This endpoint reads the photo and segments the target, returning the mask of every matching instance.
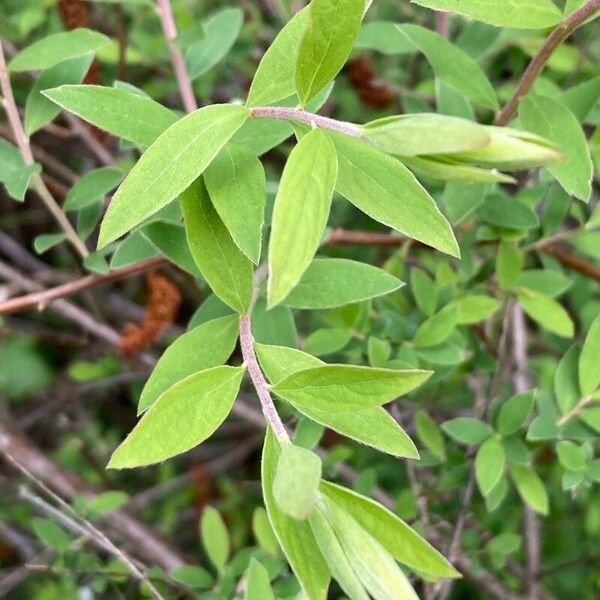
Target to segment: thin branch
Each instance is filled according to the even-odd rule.
[[[514,94],[497,116],[495,125],[504,126],[509,122],[516,112],[520,98],[527,94],[544,68],[556,48],[564,41],[580,26],[600,10],[600,0],[589,0],[586,4],[571,14],[556,27],[546,40],[529,64],[518,83]]]
[[[34,165],[34,160],[29,141],[23,129],[16,105],[5,60],[2,41],[0,38],[0,88],[5,101],[5,109],[15,137],[16,142],[24,161],[28,165]],[[71,244],[81,257],[85,257],[89,254],[86,246],[79,237],[68,219],[49,191],[40,175],[36,173],[32,178],[33,187],[40,197],[65,234]]]
[[[189,77],[187,73],[183,56],[180,50],[174,41],[177,34],[175,23],[171,8],[170,0],[157,0],[157,8],[163,31],[167,41],[172,63],[178,83],[181,98],[185,109],[188,113],[192,112],[198,108],[193,89]]]
[[[297,108],[266,106],[264,107],[256,107],[251,109],[251,116],[254,118],[270,118],[282,120],[288,120],[306,123],[342,133],[352,137],[361,137],[361,127],[353,123],[341,121],[313,113],[307,112]]]

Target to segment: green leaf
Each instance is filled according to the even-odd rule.
[[[396,563],[390,554],[377,539],[371,535],[358,523],[356,519],[334,502],[325,501],[323,508],[325,516],[339,541],[352,569],[371,596],[381,600],[392,600],[396,599],[419,600],[406,576]]]
[[[239,34],[243,21],[243,11],[238,8],[225,8],[210,16],[202,25],[202,38],[198,41],[187,46],[185,52],[186,69],[189,77],[193,81],[208,71],[228,54]],[[184,36],[185,32],[177,38],[177,42]]]
[[[566,192],[584,201],[588,201],[592,192],[591,184],[593,173],[593,166],[589,149],[585,136],[575,116],[564,106],[557,101],[546,97],[530,94],[521,100],[519,108],[519,115],[525,128],[556,143],[564,156],[564,160],[547,166],[549,170]]]
[[[138,405],[138,415],[147,409],[167,390],[174,384],[195,373],[223,364],[232,353],[238,336],[237,316],[231,315],[212,320],[202,324],[180,335],[165,351],[155,366],[142,391]]]
[[[408,525],[389,510],[372,500],[352,491],[332,483],[322,481],[320,488],[323,494],[333,503],[353,517],[359,525],[375,539],[397,560],[418,572],[425,573],[433,578],[450,577],[454,578],[461,576],[448,561],[431,545]]]
[[[211,202],[202,179],[198,179],[180,196],[188,244],[198,267],[214,293],[227,304],[240,313],[245,312],[250,304],[253,287],[253,274],[252,263],[241,253],[218,215]]]
[[[416,172],[428,177],[445,181],[472,183],[494,182],[503,183],[514,183],[515,179],[501,172],[496,169],[488,170],[475,167],[455,159],[448,155],[446,156],[410,157],[402,157],[401,160],[405,165]]]
[[[279,509],[273,495],[273,484],[280,453],[280,447],[272,431],[268,427],[265,440],[262,458],[262,483],[264,502],[273,530],[290,565],[305,593],[312,600],[325,600],[330,578],[328,569],[307,521],[299,521],[287,516]]]
[[[456,257],[460,255],[458,245],[450,226],[427,191],[421,186],[409,170],[397,160],[358,140],[339,134],[332,134],[338,155],[339,170],[336,189],[351,202],[372,218],[430,246]]]
[[[502,289],[507,289],[513,286],[524,264],[524,256],[522,251],[514,245],[503,241],[499,247],[496,259],[496,270],[499,284]]]
[[[32,528],[37,536],[45,545],[60,551],[63,552],[68,549],[71,543],[71,539],[68,535],[58,524],[51,520],[40,518],[33,518],[31,521]]]
[[[88,85],[65,85],[42,92],[43,94],[60,106],[90,123],[118,137],[125,139],[143,147],[148,147],[167,129],[177,121],[177,116],[170,110],[148,97],[125,89]]]
[[[600,369],[598,363],[600,355],[600,314],[593,322],[587,334],[579,359],[578,367],[579,379],[579,384],[582,396],[586,397],[596,390],[600,384]]]
[[[552,298],[527,289],[520,289],[518,293],[518,298],[524,310],[532,319],[540,324],[544,328],[561,337],[570,338],[574,336],[574,324],[566,310]]]
[[[312,532],[332,575],[338,582],[341,588],[351,600],[369,600],[369,597],[349,562],[345,554],[340,542],[324,514],[319,507],[309,517],[309,522]]]
[[[270,584],[269,574],[264,566],[254,558],[252,558],[247,571],[246,582],[246,587],[244,591],[244,600],[275,600],[275,596]]]
[[[443,431],[453,439],[460,443],[470,445],[479,445],[489,438],[494,433],[492,428],[486,423],[478,419],[469,417],[457,417],[442,424]]]
[[[32,176],[41,171],[40,164],[26,165],[18,149],[6,140],[0,138],[0,181],[5,187],[8,194],[16,200],[23,201]]]
[[[375,336],[371,335],[368,340],[367,349],[367,353],[369,365],[373,367],[385,367],[389,360],[392,352],[391,344],[386,340],[381,339]]]
[[[585,424],[596,432],[600,434],[600,407],[594,407],[581,410],[578,416]]]
[[[518,229],[529,229],[537,227],[540,224],[536,213],[524,203],[514,198],[507,197],[500,194],[489,194],[475,213],[476,218],[498,227]]]
[[[449,304],[437,313],[421,324],[416,333],[413,340],[415,347],[422,348],[434,346],[439,344],[446,340],[452,333],[457,323],[458,315],[458,307],[454,304]]]
[[[331,81],[339,72],[347,60],[359,30],[365,7],[365,0],[312,0],[309,6],[309,18],[299,48],[295,72],[296,87],[300,100],[303,105]]]
[[[578,381],[579,347],[575,345],[569,348],[560,361],[554,375],[554,391],[559,409],[561,414],[565,414],[575,406],[580,399],[582,395],[579,388]]]
[[[429,316],[434,315],[437,305],[437,292],[435,283],[431,277],[424,271],[417,268],[411,269],[410,283],[411,291],[414,297],[416,304],[423,313]]]
[[[42,254],[53,247],[63,242],[66,238],[65,233],[56,233],[54,234],[42,234],[38,236],[34,239],[33,246],[37,254]]]
[[[500,303],[497,299],[482,295],[473,294],[461,297],[451,303],[458,308],[456,324],[472,324],[482,321],[486,319],[499,309]]]
[[[193,565],[183,565],[170,571],[169,576],[172,580],[187,586],[191,588],[201,590],[210,588],[214,583],[214,578],[209,572],[201,567]]]
[[[317,496],[322,467],[321,460],[314,452],[288,442],[281,445],[273,486],[273,496],[280,510],[286,515],[298,520],[305,520],[313,510]]]
[[[101,33],[84,28],[79,28],[68,32],[62,32],[47,36],[31,44],[18,53],[8,64],[9,70],[15,72],[33,70],[43,70],[69,59],[80,57],[96,50],[110,43],[110,39]]]
[[[219,215],[239,249],[254,263],[258,264],[260,257],[266,195],[265,190],[265,173],[262,165],[254,153],[247,148],[230,143],[218,154],[206,170],[204,177],[205,183],[213,204]]]
[[[502,404],[497,418],[496,429],[500,435],[507,436],[517,432],[520,428],[524,426],[530,414],[533,407],[535,396],[535,391],[531,390],[522,394],[517,394]]]
[[[307,406],[298,407],[298,410],[314,421],[328,427],[341,434],[395,456],[401,456],[411,458],[418,458],[418,453],[411,439],[387,411],[381,407],[371,408],[350,413],[338,413],[327,410],[321,410]],[[315,357],[295,349],[257,344],[256,351],[262,367],[271,383],[275,384],[293,373],[325,364]]]
[[[511,476],[514,482],[518,492],[523,501],[531,507],[536,512],[543,515],[548,514],[548,496],[543,483],[539,477],[531,467],[519,464],[513,464],[510,468]]]
[[[573,285],[572,279],[565,275],[561,271],[546,269],[529,269],[521,271],[514,282],[516,287],[524,287],[548,296],[553,297],[559,296]]]
[[[417,4],[437,10],[447,11],[474,18],[499,27],[542,29],[553,26],[561,20],[562,16],[561,12],[551,0],[506,0],[500,4],[495,0],[411,0]]]
[[[260,547],[273,556],[277,556],[279,550],[279,546],[266,511],[261,505],[254,510],[252,518],[252,531]]]
[[[219,572],[223,571],[229,557],[231,544],[229,534],[224,522],[218,510],[211,506],[206,506],[203,511],[200,523],[200,533],[203,546],[210,560]]]
[[[246,105],[250,107],[272,104],[288,97],[295,93],[296,89],[295,78],[295,64],[303,34],[307,24],[309,15],[309,6],[295,14],[279,33],[263,56],[252,81]]]
[[[474,122],[461,118],[430,113],[423,113],[386,117],[370,122],[363,127],[363,135],[382,151],[399,156],[412,156],[432,154],[439,155],[479,149],[490,143],[490,138],[482,126]]]
[[[189,248],[184,227],[178,224],[168,221],[157,220],[149,223],[139,230],[143,236],[167,258],[180,268],[188,272],[194,277],[200,278],[200,273]]]
[[[93,58],[93,53],[70,59],[57,64],[42,73],[36,81],[27,99],[25,110],[24,126],[26,134],[30,135],[54,119],[60,111],[60,107],[43,95],[42,91],[64,84],[79,84],[87,73]]]
[[[572,471],[583,471],[586,466],[586,456],[581,446],[571,441],[564,440],[557,443],[556,447],[559,463],[566,469]]]
[[[474,102],[486,108],[494,110],[498,109],[498,103],[494,89],[481,68],[469,55],[440,35],[417,25],[405,24],[396,26],[400,33],[425,55],[437,77],[448,85],[461,93]]]
[[[407,370],[375,369],[367,367],[348,365],[326,365],[308,369],[291,374],[273,386],[272,391],[301,410],[305,407],[340,413],[354,412],[386,403],[413,390],[429,378],[431,371]]]
[[[413,44],[407,40],[404,36],[399,35],[395,23],[390,21],[371,21],[362,25],[360,30],[354,47],[358,49],[364,49],[375,50],[386,55],[405,54],[414,54],[417,52]]]
[[[477,484],[483,496],[487,496],[500,480],[504,471],[505,461],[505,455],[504,450],[500,442],[494,438],[490,438],[482,444],[477,453],[475,461],[475,471]]]
[[[244,371],[241,367],[219,366],[190,375],[167,389],[142,417],[136,426],[122,443],[114,452],[107,467],[118,469],[149,465],[163,461],[193,448],[211,436],[228,415],[237,395]]]
[[[423,410],[418,410],[415,416],[415,427],[418,438],[425,446],[432,453],[439,459],[443,461],[446,459],[446,453],[444,439],[436,422]]]
[[[351,338],[351,333],[348,329],[342,328],[323,328],[315,331],[306,337],[302,345],[305,352],[317,356],[331,354],[340,351],[347,345]]]
[[[182,118],[163,133],[142,156],[130,172],[113,197],[100,228],[98,247],[102,248],[119,237],[162,208],[187,188],[204,170],[250,114],[244,107],[223,103],[202,108]]]
[[[284,301],[285,304],[294,308],[309,309],[323,309],[346,305],[391,293],[405,284],[382,269],[366,264],[346,259],[318,258],[313,260],[297,284]]]
[[[79,210],[94,204],[100,200],[120,183],[124,176],[124,172],[119,169],[111,167],[102,167],[85,173],[71,188],[67,194],[63,207],[64,211]]]
[[[86,500],[85,507],[86,511],[94,515],[100,515],[112,512],[118,509],[122,506],[129,500],[129,496],[127,493],[117,490],[111,490],[106,492],[101,493],[89,500]]]
[[[302,137],[291,153],[283,172],[275,201],[272,220],[269,255],[268,304],[270,308],[282,302],[299,280],[311,262],[318,247],[328,219],[332,196],[337,174],[337,162],[335,149],[328,134],[320,129],[314,129]]]
[[[254,307],[252,314],[252,331],[254,340],[260,343],[294,347],[296,344],[297,332],[293,313],[287,306],[278,306],[268,311],[265,298],[259,298]]]

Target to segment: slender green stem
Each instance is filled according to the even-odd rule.
[[[563,426],[580,413],[588,404],[592,402],[594,398],[591,396],[586,396],[579,401],[571,410],[566,413],[558,420],[557,424],[560,428]]]

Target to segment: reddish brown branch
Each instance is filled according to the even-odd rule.
[[[580,26],[598,11],[600,11],[600,0],[591,0],[570,15],[556,27],[533,58],[518,83],[514,94],[502,110],[497,114],[496,124],[500,126],[506,125],[516,113],[520,98],[527,94],[542,71],[551,56],[558,46],[564,41]]]
[[[546,246],[542,246],[539,250],[544,253],[555,258],[557,260],[564,266],[576,271],[593,280],[600,283],[600,267],[597,266],[581,258],[574,255],[566,249],[557,245],[551,244]]]

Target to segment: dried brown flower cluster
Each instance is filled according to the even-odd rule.
[[[348,62],[346,66],[347,75],[350,82],[357,92],[362,101],[369,106],[375,108],[386,108],[393,104],[396,94],[393,87],[377,79],[377,76],[371,60],[365,55],[361,55]]]
[[[181,295],[177,287],[168,279],[155,271],[147,273],[148,300],[143,320],[140,324],[129,323],[125,326],[120,343],[120,351],[127,355],[135,355],[159,339],[162,334],[175,320],[181,301]]]

